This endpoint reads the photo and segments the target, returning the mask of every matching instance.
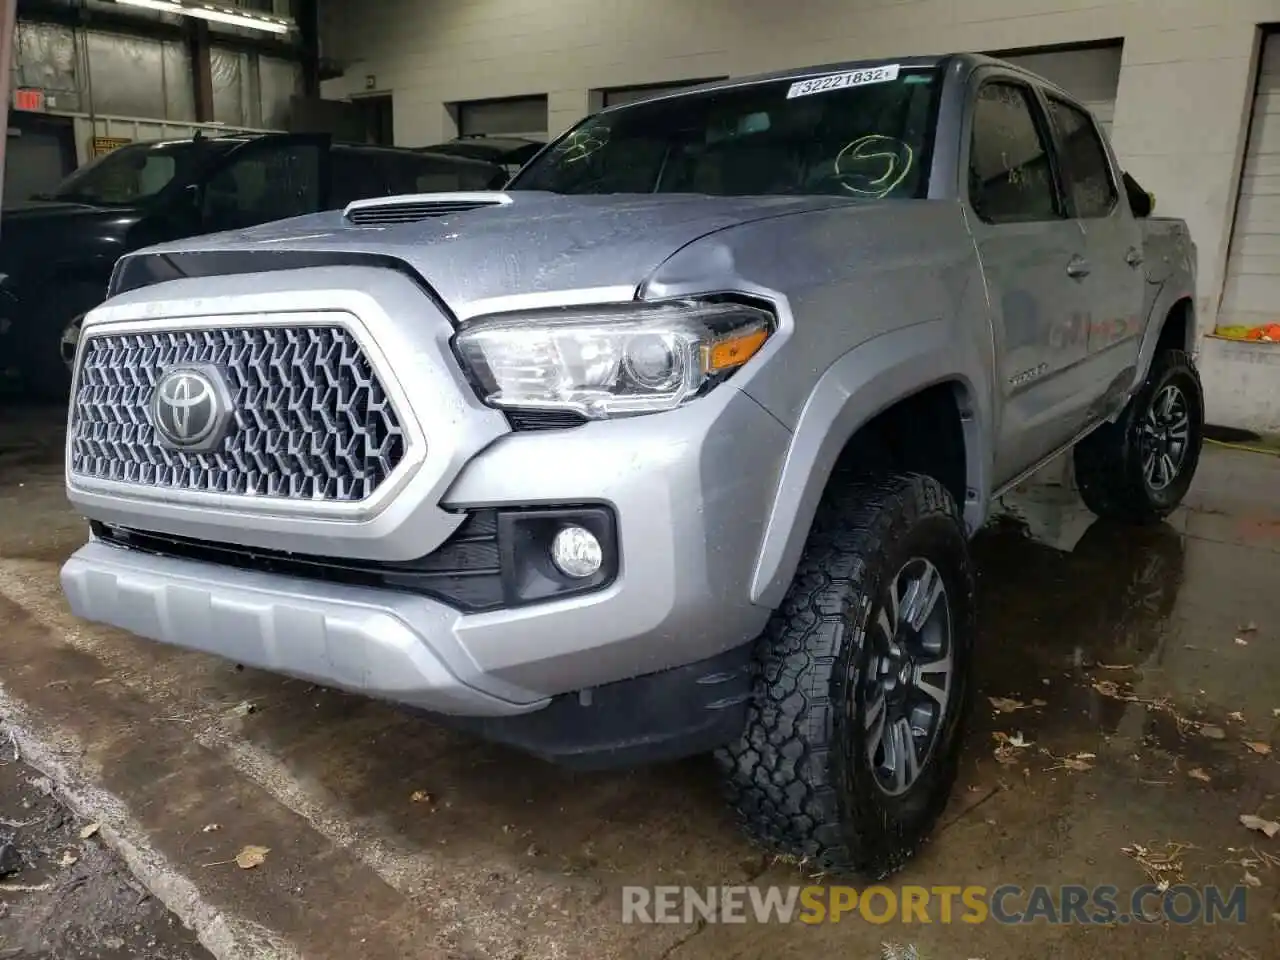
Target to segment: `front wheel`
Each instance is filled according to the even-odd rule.
[[[974,577],[964,527],[955,500],[933,478],[906,474],[830,491],[819,513],[791,589],[759,641],[757,685],[743,737],[716,754],[731,801],[750,836],[770,849],[804,859],[819,869],[882,878],[899,869],[924,841],[946,803],[956,776],[964,722],[970,698],[970,668],[975,631]]]
[[[1197,468],[1203,443],[1204,403],[1200,378],[1188,354],[1179,350],[1167,350],[1156,355],[1146,381],[1115,422],[1103,425],[1079,443],[1074,450],[1074,464],[1081,497],[1090,510],[1101,517],[1142,524],[1158,522],[1176,509],[1187,493]]]

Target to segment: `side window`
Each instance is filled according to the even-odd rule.
[[[279,145],[251,146],[212,176],[205,186],[201,218],[208,231],[238,229],[271,221],[316,212],[319,208],[321,195],[320,172],[321,167],[320,148],[313,144],[288,143]]]
[[[409,156],[397,159],[400,174],[405,180],[405,192],[419,193],[473,191],[488,189],[497,170],[491,170],[485,165],[464,163],[454,164],[438,158]]]
[[[354,200],[367,199],[384,196],[388,191],[379,167],[373,154],[350,149],[336,148],[331,151],[331,185],[329,206],[334,209],[341,209]]]
[[[1029,91],[1018,84],[994,82],[980,88],[974,107],[968,174],[970,202],[979,216],[991,224],[1050,220],[1061,218],[1063,214],[1056,191],[1047,143],[1035,119],[1035,107]]]
[[[1060,139],[1064,171],[1068,190],[1073,199],[1076,215],[1083,218],[1106,217],[1118,201],[1118,192],[1113,181],[1105,148],[1090,117],[1081,110],[1051,97],[1049,101],[1051,118]]]

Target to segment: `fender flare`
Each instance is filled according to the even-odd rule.
[[[1157,293],[1148,317],[1139,350],[1134,379],[1129,391],[1129,396],[1139,390],[1149,374],[1157,346],[1167,320],[1177,304],[1186,301],[1190,312],[1190,321],[1187,331],[1187,341],[1181,348],[1192,353],[1196,338],[1196,315],[1194,295],[1183,289],[1182,285],[1166,282]]]
[[[775,497],[756,562],[751,585],[751,602],[773,608],[780,604],[793,577],[825,487],[840,453],[859,428],[895,403],[939,383],[954,381],[962,387],[961,418],[965,436],[967,485],[970,493],[962,507],[971,532],[985,515],[991,454],[989,442],[991,415],[989,399],[974,387],[974,380],[963,369],[980,369],[976,362],[966,365],[966,350],[952,338],[950,325],[941,318],[910,325],[876,337],[845,353],[825,371],[802,410],[779,475]]]

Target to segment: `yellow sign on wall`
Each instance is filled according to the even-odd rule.
[[[90,152],[91,156],[96,157],[103,155],[112,151],[117,148],[128,144],[132,142],[132,138],[110,137],[92,137],[90,145]]]

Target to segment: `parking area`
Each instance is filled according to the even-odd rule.
[[[1275,573],[1280,554],[1280,458],[1209,447],[1191,495],[1168,524],[1137,532],[1095,523],[1068,488],[1035,482],[1008,500],[1004,514],[978,539],[981,614],[980,693],[952,806],[924,854],[890,884],[927,886],[1109,884],[1126,891],[1149,881],[1247,888],[1246,923],[1046,924],[871,922],[854,912],[835,924],[622,923],[623,886],[816,883],[802,865],[766,859],[744,841],[721,803],[714,774],[703,760],[610,774],[574,774],[453,733],[399,709],[153,645],[76,621],[67,611],[56,579],[60,562],[84,540],[84,526],[63,499],[59,412],[0,416],[0,709],[12,748],[42,774],[145,884],[220,957],[349,957],[355,944],[365,957],[639,958],[844,957],[1014,958],[1067,956],[1264,958],[1280,946],[1280,839],[1246,827],[1280,819],[1280,613]],[[0,894],[6,914],[33,895],[14,888]],[[248,869],[234,860],[247,847],[263,847]]]

